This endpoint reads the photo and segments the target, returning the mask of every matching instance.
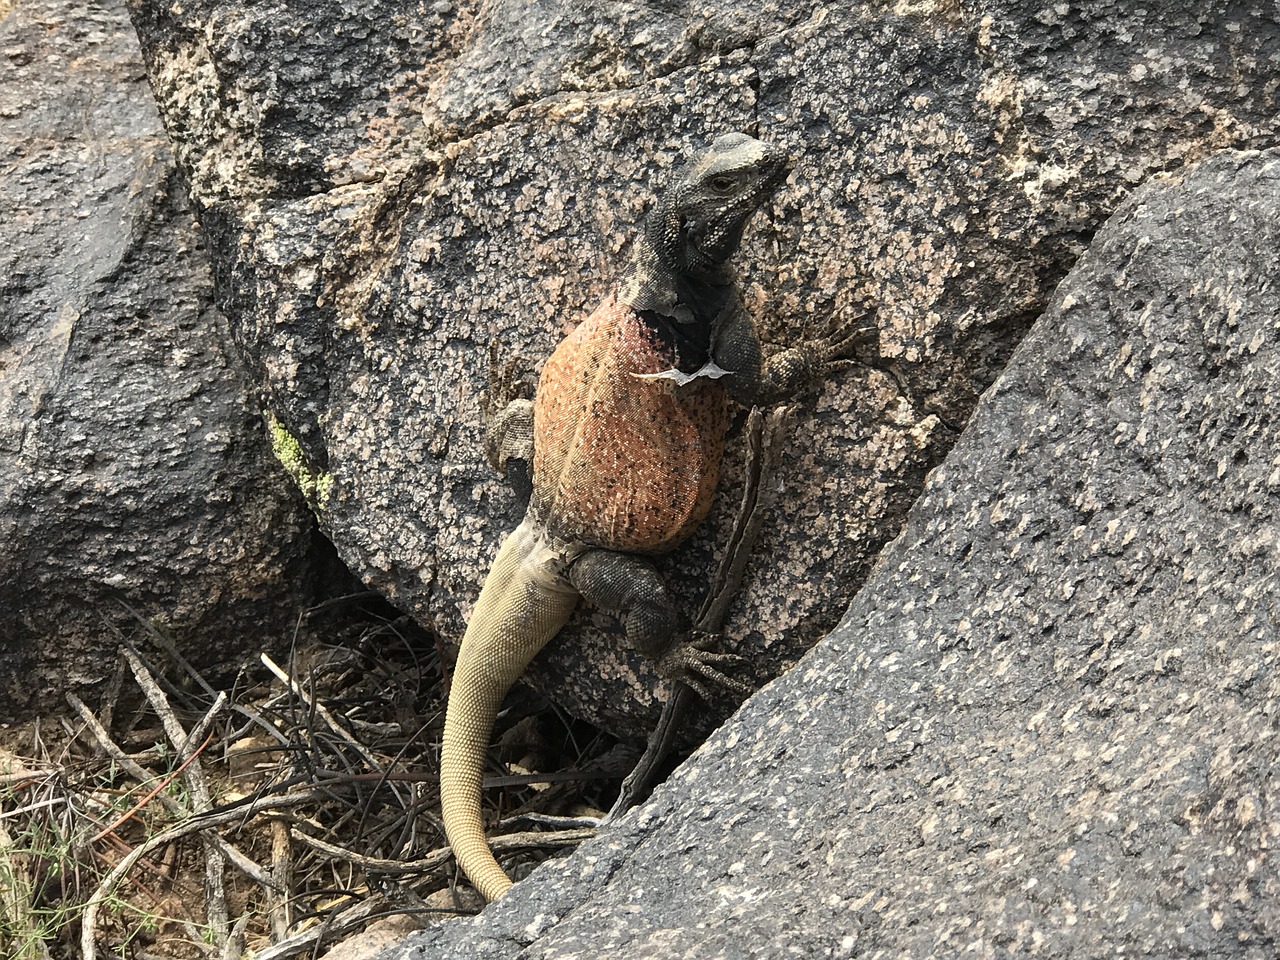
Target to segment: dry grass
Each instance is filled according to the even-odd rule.
[[[454,869],[438,819],[436,760],[445,672],[436,642],[406,619],[387,616],[346,645],[316,646],[279,664],[265,655],[218,690],[178,655],[161,631],[140,621],[139,635],[122,642],[120,667],[96,711],[71,697],[72,716],[31,725],[0,748],[0,956],[16,960],[237,958],[251,951],[257,960],[320,955],[326,945],[384,915],[409,914],[425,919],[475,910],[478,902],[454,889]],[[589,829],[500,836],[496,850],[554,849],[579,842]],[[554,804],[566,798],[555,789],[502,795],[509,804],[533,797]],[[562,727],[550,763],[563,763],[566,735]],[[604,741],[594,741],[585,752],[602,752]],[[572,775],[568,782],[590,782],[590,775]],[[517,787],[534,777],[507,777]],[[571,746],[570,764],[585,754]]]

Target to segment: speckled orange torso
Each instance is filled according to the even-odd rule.
[[[708,513],[717,483],[728,420],[727,395],[718,381],[702,378],[681,387],[669,379],[643,380],[631,375],[669,370],[675,359],[631,308],[611,297],[558,346],[544,367],[537,391],[534,416],[533,508],[554,535],[606,548],[643,553],[665,552],[687,537]]]

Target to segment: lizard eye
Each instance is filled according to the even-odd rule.
[[[733,192],[739,186],[739,178],[731,175],[723,174],[712,177],[707,184],[713,192],[720,195],[727,195]]]

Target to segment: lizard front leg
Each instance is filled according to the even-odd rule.
[[[657,569],[643,556],[596,548],[580,556],[568,570],[568,580],[588,603],[622,618],[628,641],[640,652],[654,661],[660,675],[669,681],[684,683],[706,700],[713,694],[708,684],[715,683],[745,695],[751,692],[750,686],[726,674],[723,669],[741,660],[736,655],[714,651],[707,646],[708,636],[689,630]],[[676,642],[677,634],[686,633],[688,638]]]
[[[750,315],[739,304],[733,304],[718,325],[712,350],[716,364],[731,374],[723,380],[730,394],[744,406],[770,406],[787,400],[818,382],[832,366],[851,358],[862,328],[858,323],[862,316],[836,321],[823,337],[805,340],[764,359],[759,337]]]
[[[529,466],[532,462],[534,449],[532,388],[522,370],[523,358],[515,357],[504,361],[499,358],[498,342],[494,339],[489,346],[489,381],[483,405],[485,427],[484,444],[486,459],[501,476],[508,476],[509,470],[520,475],[512,478],[527,486]]]

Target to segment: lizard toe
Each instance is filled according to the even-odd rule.
[[[733,653],[708,649],[704,645],[711,639],[707,637],[698,637],[675,645],[658,663],[658,672],[668,681],[683,683],[705,700],[711,700],[715,696],[711,684],[745,696],[752,692],[751,686],[728,673],[725,669],[745,665],[745,658]]]

